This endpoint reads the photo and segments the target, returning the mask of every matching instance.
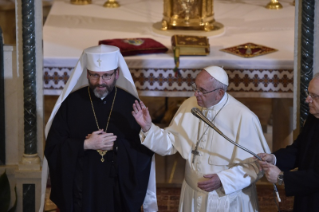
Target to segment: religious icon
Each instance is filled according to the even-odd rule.
[[[190,12],[195,2],[195,0],[180,0],[177,2],[179,2],[182,9],[185,14],[184,16],[185,24],[189,24],[189,18]]]

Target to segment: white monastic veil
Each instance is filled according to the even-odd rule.
[[[88,85],[87,74],[86,70],[87,64],[87,59],[85,49],[71,74],[69,79],[57,101],[54,107],[45,129],[45,137],[46,139],[49,131],[53,120],[62,103],[67,97],[70,93],[83,87]],[[138,98],[138,94],[136,88],[129,70],[125,61],[118,48],[113,46],[100,45],[102,51],[108,48],[115,49],[118,56],[118,60],[117,67],[119,67],[119,78],[117,79],[116,86],[121,88],[126,91]],[[158,210],[157,203],[156,191],[155,166],[155,155],[153,155],[151,166],[151,172],[149,177],[149,181],[146,195],[144,201],[143,205],[144,211],[149,212]],[[41,202],[39,212],[43,212],[45,200],[46,188],[47,180],[49,171],[48,164],[46,157],[44,156],[42,167],[41,190]]]

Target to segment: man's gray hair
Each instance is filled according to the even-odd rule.
[[[226,93],[228,86],[215,79],[216,78],[212,77],[213,79],[213,83],[215,86],[215,88],[220,88],[224,90]]]

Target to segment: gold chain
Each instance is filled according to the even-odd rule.
[[[115,92],[111,108],[111,110],[108,117],[107,124],[105,130],[106,133],[109,123],[113,108],[117,92],[117,87],[115,87]],[[88,85],[88,92],[92,108],[93,113],[95,118],[96,124],[98,128],[98,130],[100,129],[98,123],[94,108],[90,93],[90,89]],[[107,152],[107,150],[98,150],[96,151],[100,154],[102,158],[101,157],[101,162],[104,162],[104,156]]]

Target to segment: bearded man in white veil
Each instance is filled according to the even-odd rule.
[[[154,164],[153,152],[141,144],[139,137],[140,127],[131,114],[131,106],[138,98],[137,92],[129,70],[118,48],[113,46],[101,45],[85,49],[56,104],[46,127],[46,138],[45,155],[50,169],[51,191],[50,199],[59,207],[60,211],[75,212],[93,211],[98,212],[132,212],[141,211],[142,204],[145,211],[157,211]],[[46,177],[46,160],[44,160],[43,177],[44,185]]]

